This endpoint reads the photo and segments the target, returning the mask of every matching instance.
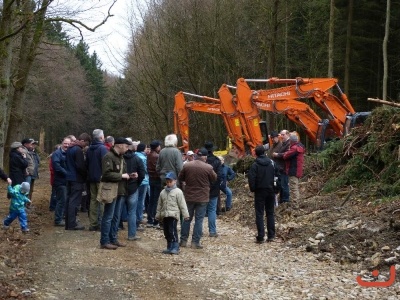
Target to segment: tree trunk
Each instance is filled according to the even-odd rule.
[[[384,65],[383,74],[383,81],[382,94],[382,98],[383,100],[387,100],[387,90],[388,72],[388,68],[387,47],[389,35],[390,16],[391,6],[391,1],[387,0],[386,16],[385,33],[384,39],[383,42],[383,67]]]
[[[331,0],[330,3],[330,13],[329,32],[328,51],[328,78],[330,78],[334,77],[333,74],[333,63],[334,43],[334,23],[335,25],[334,18],[335,4],[335,0]]]
[[[351,44],[352,30],[353,14],[354,0],[349,0],[348,9],[347,31],[346,38],[346,43],[345,64],[344,85],[344,93],[348,95],[349,97],[349,92],[350,68],[350,64]]]
[[[12,50],[12,38],[8,38],[0,41],[0,166],[3,166],[4,151],[10,146],[6,143],[9,117],[11,104],[10,94],[11,90],[10,78],[11,74]],[[13,12],[15,5],[12,0],[4,0],[1,13],[0,32],[0,38],[7,36],[12,31],[13,19]],[[9,168],[6,165],[6,170]]]
[[[40,43],[43,33],[44,22],[49,0],[42,1],[42,8],[34,17],[34,21],[28,23],[22,34],[18,62],[16,79],[14,81],[14,91],[12,103],[12,113],[10,117],[8,132],[6,141],[8,145],[15,141],[19,141],[23,138],[21,130],[21,126],[23,119],[28,123],[30,119],[28,115],[24,119],[23,112],[23,108],[25,104],[25,90],[30,70],[31,70],[33,62],[35,58],[37,48]],[[28,17],[32,16],[32,10],[30,5],[25,5],[23,9],[27,16]],[[7,152],[4,161],[8,161]]]

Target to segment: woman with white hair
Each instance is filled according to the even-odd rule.
[[[178,139],[175,134],[170,134],[165,137],[164,143],[165,147],[160,151],[156,167],[156,171],[160,174],[161,181],[161,185],[164,186],[165,184],[165,174],[171,171],[178,175],[183,168],[183,164],[182,157],[181,153],[177,147]]]

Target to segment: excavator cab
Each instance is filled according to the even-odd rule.
[[[259,124],[260,129],[263,143],[263,145],[269,143],[270,143],[268,131],[266,121],[260,121]]]
[[[371,113],[372,112],[357,112],[353,114],[348,114],[346,115],[346,119],[343,130],[343,136],[348,136],[346,135],[350,134],[351,129],[357,127],[362,126],[366,119]]]

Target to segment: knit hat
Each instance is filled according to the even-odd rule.
[[[30,190],[30,184],[27,182],[22,182],[20,186],[20,192],[24,194],[28,194]]]
[[[150,148],[153,150],[157,149],[161,144],[160,141],[156,140],[153,140],[150,144]]]
[[[205,148],[201,148],[197,153],[198,156],[208,156],[208,150]]]
[[[10,147],[12,148],[10,149],[15,149],[21,147],[22,147],[22,143],[18,142],[13,142]]]

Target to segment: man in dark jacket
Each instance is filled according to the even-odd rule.
[[[206,148],[202,148],[197,152],[198,159],[184,164],[183,168],[179,175],[179,179],[183,182],[185,182],[184,194],[189,213],[189,220],[184,220],[182,224],[181,233],[181,238],[180,247],[186,247],[190,229],[190,225],[194,216],[195,222],[193,229],[191,247],[197,249],[201,249],[204,247],[199,243],[202,236],[203,221],[210,198],[210,185],[217,180],[217,175],[209,164],[206,163],[208,152]]]
[[[147,223],[147,227],[159,228],[160,226],[155,218],[159,196],[161,192],[161,179],[156,169],[157,161],[158,161],[159,153],[161,149],[161,142],[155,140],[150,143],[150,152],[147,156],[147,169],[149,177],[150,192],[150,196],[148,210]]]
[[[286,173],[289,177],[289,181],[290,193],[292,197],[292,201],[296,203],[299,199],[300,195],[299,190],[299,180],[303,174],[303,170],[305,147],[298,140],[298,136],[296,132],[290,132],[290,149],[283,154],[283,158],[285,161],[285,169]]]
[[[95,129],[92,134],[93,140],[91,144],[86,153],[86,163],[88,171],[88,179],[90,187],[90,195],[89,218],[89,230],[94,231],[99,230],[100,226],[99,226],[104,207],[101,203],[97,201],[97,197],[99,185],[102,173],[102,159],[108,151],[107,147],[104,144],[104,134],[103,130],[99,129]]]
[[[264,212],[266,212],[267,222],[267,241],[273,241],[275,237],[275,231],[274,208],[275,202],[274,185],[275,169],[273,161],[265,155],[265,150],[263,146],[257,146],[255,149],[255,153],[257,157],[250,169],[248,175],[248,181],[251,192],[254,192],[256,221],[257,231],[256,243],[264,243],[265,232],[264,225]]]
[[[136,213],[137,209],[139,193],[138,189],[142,182],[145,177],[145,168],[141,159],[135,153],[133,145],[129,145],[128,150],[123,156],[125,160],[126,164],[127,172],[131,176],[127,182],[127,188],[125,200],[126,207],[127,211],[128,231],[128,240],[131,241],[139,240],[141,238],[136,235],[137,229],[137,217]],[[126,139],[130,142],[132,141],[129,138]]]
[[[84,230],[84,226],[76,224],[76,215],[78,210],[78,206],[81,204],[82,194],[87,177],[87,171],[84,157],[83,148],[87,147],[90,143],[91,139],[90,135],[86,133],[82,133],[75,142],[72,142],[66,153],[66,168],[67,172],[66,176],[67,184],[67,198],[65,212],[65,230]]]
[[[28,166],[28,162],[26,158],[26,154],[24,153],[22,144],[19,142],[13,142],[11,145],[11,150],[9,156],[9,176],[12,181],[12,186],[14,186],[23,182],[24,182],[26,174],[26,170]]]
[[[217,180],[211,183],[210,189],[209,202],[207,207],[208,223],[209,233],[209,237],[218,237],[216,222],[217,216],[217,208],[218,200],[220,192],[220,184],[223,180],[222,168],[222,164],[218,157],[213,154],[213,148],[214,146],[212,142],[206,142],[204,146],[208,153],[206,162],[212,166],[214,171],[217,175]]]
[[[71,141],[70,139],[66,137],[63,140],[60,147],[55,151],[53,153],[51,157],[51,162],[54,174],[53,186],[56,192],[56,204],[54,212],[55,216],[54,221],[54,226],[65,226],[65,223],[63,221],[64,211],[67,195],[67,182],[66,177],[67,173],[66,166],[66,153]]]

